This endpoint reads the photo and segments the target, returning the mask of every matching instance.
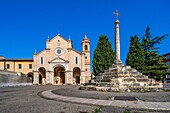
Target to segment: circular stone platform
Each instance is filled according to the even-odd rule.
[[[153,92],[145,93],[121,93],[105,92],[87,91],[81,91],[77,89],[80,87],[76,87],[74,88],[63,88],[55,90],[50,90],[42,92],[41,91],[41,96],[45,98],[50,99],[67,102],[84,104],[102,106],[112,106],[121,107],[138,108],[146,109],[165,110],[170,110],[170,92],[163,92],[151,93]],[[113,100],[110,98],[117,97],[115,96],[124,97],[128,97],[139,98],[136,100],[129,100],[131,101],[123,100],[124,101],[118,100]]]

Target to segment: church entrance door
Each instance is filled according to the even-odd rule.
[[[54,70],[54,84],[65,84],[65,69],[61,66],[57,66],[59,67],[55,67]]]
[[[61,84],[65,84],[65,73],[64,72],[60,72],[60,82]]]
[[[76,76],[76,83],[80,84],[80,76]]]

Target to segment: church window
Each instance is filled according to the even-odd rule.
[[[41,64],[45,63],[44,62],[43,56],[42,58],[41,56],[40,63]]]
[[[86,44],[85,46],[85,50],[88,50],[88,46]]]
[[[59,48],[57,51],[58,54],[61,54],[61,50]]]
[[[78,57],[75,57],[75,64],[78,64]]]
[[[20,64],[18,64],[18,68],[21,69],[22,69],[22,65]]]
[[[55,54],[58,56],[62,55],[63,53],[63,49],[61,48],[56,48],[55,50]]]
[[[10,69],[10,64],[7,64],[7,69]]]
[[[85,56],[85,59],[87,59],[87,56]]]

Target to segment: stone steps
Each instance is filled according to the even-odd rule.
[[[108,69],[103,72],[105,73],[101,73],[100,76],[96,76],[96,77],[93,81],[96,83],[89,84],[90,88],[93,89],[103,91],[132,91],[136,92],[145,91],[157,91],[160,87],[161,89],[161,85],[155,83],[155,80],[147,78],[149,77],[144,75],[143,75],[135,69],[134,69],[129,66],[123,66],[125,65],[118,63],[120,64],[114,64]],[[96,88],[91,88],[94,87]],[[88,88],[88,85],[87,86]]]

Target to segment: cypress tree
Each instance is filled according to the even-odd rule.
[[[103,35],[102,34],[99,38],[99,40],[96,48],[94,52],[94,55],[92,63],[93,63],[93,67],[94,75],[96,76],[100,74],[98,73],[101,73],[113,64],[114,60],[114,53],[110,42],[109,41],[107,36]]]
[[[144,60],[144,52],[140,42],[140,40],[136,34],[133,38],[133,36],[130,37],[130,43],[129,52],[128,52],[126,60],[126,64],[131,66],[131,67],[136,69],[140,72],[143,72]]]

